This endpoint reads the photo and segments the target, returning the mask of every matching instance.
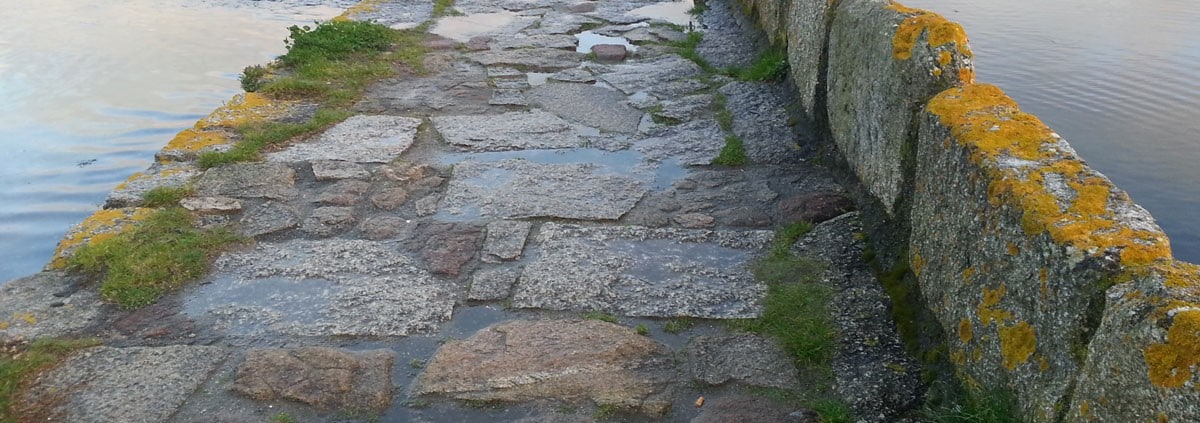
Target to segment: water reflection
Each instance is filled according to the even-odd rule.
[[[330,18],[342,12],[353,0],[289,0],[267,1],[235,0],[131,0],[116,2],[93,0],[43,0],[0,9],[0,88],[0,138],[6,159],[0,163],[0,222],[0,282],[39,270],[64,232],[96,209],[113,186],[151,163],[154,154],[175,132],[192,124],[239,90],[236,76],[245,65],[264,62],[283,52],[288,25]]]
[[[1193,1],[1161,0],[1138,2],[1113,0],[1099,1],[1086,0],[981,2],[968,0],[911,0],[903,3],[937,11],[963,24],[972,40],[979,80],[1001,86],[1026,110],[1039,116],[1072,144],[1091,165],[1105,174],[1151,212],[1170,237],[1176,257],[1200,263],[1200,221],[1194,217],[1200,201],[1200,118],[1200,25],[1200,10]]]

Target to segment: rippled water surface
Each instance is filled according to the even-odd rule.
[[[178,131],[189,126],[240,90],[236,76],[245,65],[265,62],[283,52],[287,26],[335,16],[354,1],[254,0],[39,0],[0,7],[0,133],[0,282],[37,271],[49,259],[56,243],[66,230],[98,208],[108,192],[123,179],[151,164],[153,154]]]
[[[964,25],[976,57],[978,80],[1002,86],[1025,110],[1036,115],[1066,138],[1088,162],[1115,182],[1152,213],[1171,238],[1176,257],[1200,263],[1200,7],[1192,0],[1021,0],[999,1],[950,0],[909,0],[904,4],[933,10]]]

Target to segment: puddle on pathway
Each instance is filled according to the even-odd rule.
[[[694,6],[694,0],[681,0],[683,1],[667,2],[654,4],[638,8],[628,12],[632,15],[664,20],[677,25],[686,26],[693,22],[693,16],[688,13]]]
[[[490,34],[513,23],[519,17],[518,13],[506,11],[491,13],[480,13],[461,16],[452,16],[440,18],[430,31],[433,34],[461,42],[467,42],[474,36]]]
[[[620,37],[614,37],[597,34],[591,31],[585,31],[574,36],[578,39],[578,45],[576,51],[580,53],[590,53],[593,46],[598,45],[605,44],[624,45],[629,52],[637,52],[637,47],[630,43],[626,38]]]

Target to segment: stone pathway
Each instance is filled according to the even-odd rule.
[[[129,313],[117,312],[67,275],[47,273],[3,287],[2,309],[78,318],[71,324],[6,324],[4,335],[31,337],[88,331],[104,338],[107,346],[87,350],[39,380],[25,401],[50,404],[69,421],[215,422],[316,421],[527,421],[816,421],[811,411],[761,398],[756,388],[795,389],[808,383],[774,340],[727,330],[720,320],[757,317],[767,288],[749,273],[749,264],[764,254],[776,227],[798,220],[827,221],[854,207],[830,174],[804,160],[809,135],[787,121],[790,98],[784,85],[742,82],[706,72],[664,45],[687,35],[637,12],[653,1],[458,0],[455,8],[468,15],[440,18],[426,63],[429,75],[384,81],[372,87],[356,109],[362,113],[317,135],[267,155],[265,162],[215,167],[198,176],[195,197],[184,201],[208,225],[233,225],[256,244],[221,256],[212,275],[159,304]],[[828,262],[827,281],[839,292],[833,308],[844,339],[837,349],[837,388],[867,421],[888,421],[919,397],[918,367],[905,356],[887,315],[887,301],[861,260],[855,214],[847,214],[820,226],[796,248]],[[713,0],[698,29],[708,31],[699,51],[721,65],[743,65],[755,56],[754,42],[725,3]],[[619,63],[600,63],[576,51],[576,36],[584,32],[628,39],[637,46]],[[717,120],[718,104],[729,107],[733,133],[743,138],[751,164],[737,169],[711,165],[728,135]],[[403,28],[430,16],[429,2],[388,1],[362,16]],[[113,207],[132,205],[140,197],[124,192],[109,199]],[[675,334],[664,329],[683,317],[694,324]],[[615,323],[582,318],[597,311],[615,316]]]

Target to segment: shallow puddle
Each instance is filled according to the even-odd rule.
[[[694,0],[684,0],[682,1],[658,3],[635,9],[629,12],[630,15],[639,16],[663,20],[677,25],[686,26],[693,22],[694,17],[687,12],[694,7]]]
[[[452,16],[440,18],[430,31],[433,34],[465,43],[475,36],[493,34],[498,30],[514,23],[519,18],[518,13],[506,11],[491,13],[481,13],[462,16]]]
[[[625,38],[621,37],[613,37],[597,34],[591,31],[585,31],[574,36],[579,40],[576,51],[580,53],[590,53],[593,46],[603,44],[624,45],[629,52],[636,52],[637,48]]]

